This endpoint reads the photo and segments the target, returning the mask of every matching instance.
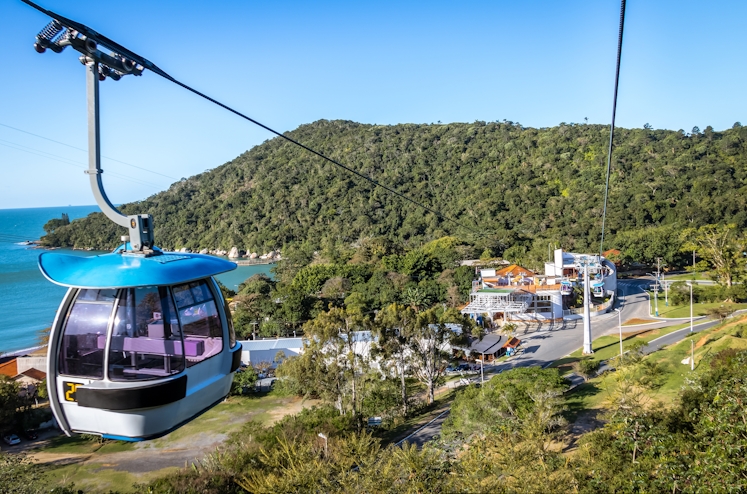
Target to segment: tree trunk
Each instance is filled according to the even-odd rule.
[[[428,388],[428,404],[432,404],[433,403],[435,399],[435,395],[434,391],[435,391],[434,381],[431,379],[429,379],[427,384]]]

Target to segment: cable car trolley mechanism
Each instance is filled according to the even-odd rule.
[[[154,243],[152,216],[146,214],[125,216],[110,203],[103,189],[100,165],[98,83],[108,77],[116,81],[128,74],[141,75],[144,69],[159,71],[155,65],[87,27],[48,11],[26,0],[27,4],[54,18],[36,37],[35,49],[40,53],[50,50],[60,54],[69,45],[82,54],[80,58],[87,71],[89,146],[89,178],[97,204],[108,218],[129,231],[123,242],[113,253],[90,257],[42,253],[39,258],[40,271],[51,281],[68,288],[51,329],[47,360],[48,390],[51,407],[59,425],[68,436],[74,432],[97,434],[107,438],[134,441],[155,438],[174,430],[224,399],[230,389],[234,372],[240,365],[241,346],[236,342],[229,309],[213,276],[236,268],[234,263],[206,255],[162,252]],[[101,52],[100,46],[108,47],[110,53]]]

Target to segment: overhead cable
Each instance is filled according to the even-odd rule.
[[[606,181],[605,188],[603,214],[600,247],[600,257],[603,251],[605,227],[611,166],[611,161],[613,146],[614,131],[619,79],[621,60],[621,52],[623,40],[624,23],[626,3],[626,0],[621,0],[618,42],[614,91],[612,114],[610,129],[609,143],[607,161]]]
[[[80,151],[87,152],[87,150],[43,136],[24,130],[6,124],[0,123],[1,126],[23,133],[39,138]],[[101,157],[103,158],[135,168],[173,180],[178,181],[179,179],[149,169],[135,165],[116,159],[104,156]]]

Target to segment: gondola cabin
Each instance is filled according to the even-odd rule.
[[[573,293],[573,287],[570,281],[566,281],[564,280],[562,281],[561,282],[561,294],[564,295],[569,295]]]
[[[604,295],[604,282],[602,281],[596,281],[591,284],[592,288],[593,296],[596,297],[603,297]]]
[[[59,425],[68,436],[74,432],[101,435],[106,438],[134,441],[154,438],[166,434],[223,400],[230,390],[233,374],[240,364],[241,347],[236,341],[227,305],[213,276],[234,269],[234,263],[206,255],[155,252],[149,256],[127,253],[121,248],[114,253],[91,257],[82,257],[45,253],[40,256],[39,265],[43,274],[54,283],[69,287],[52,326],[48,352],[48,389],[51,407]]]

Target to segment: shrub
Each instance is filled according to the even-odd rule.
[[[587,380],[595,376],[600,366],[600,362],[595,360],[589,359],[584,359],[579,361],[574,364],[575,370],[578,373]]]

